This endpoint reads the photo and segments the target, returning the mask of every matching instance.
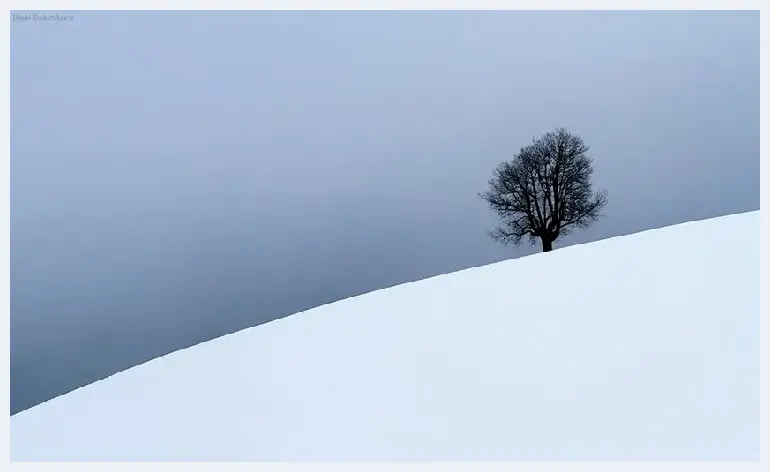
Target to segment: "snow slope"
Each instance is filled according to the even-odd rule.
[[[658,229],[448,274],[355,297],[207,342],[154,360],[14,415],[11,419],[12,460],[550,460],[759,460],[759,211]]]

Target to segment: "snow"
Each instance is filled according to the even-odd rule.
[[[758,211],[667,227],[448,274],[343,300],[169,354],[19,413],[11,417],[12,460],[176,460],[197,461],[288,460],[759,460],[759,215]]]

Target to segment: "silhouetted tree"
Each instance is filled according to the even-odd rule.
[[[607,204],[606,194],[602,192],[592,192],[591,179],[593,172],[593,161],[586,154],[588,148],[580,137],[572,135],[562,127],[535,139],[530,145],[524,147],[509,161],[500,164],[489,182],[490,190],[479,195],[501,219],[501,224],[490,235],[501,243],[519,245],[525,236],[533,243],[540,238],[544,252],[551,251],[555,240],[576,228],[586,228],[599,218],[601,209]]]

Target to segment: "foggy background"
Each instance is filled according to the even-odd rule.
[[[11,409],[12,413],[165,353],[331,301],[403,282],[537,252],[538,246],[505,247],[487,238],[496,221],[477,193],[484,190],[495,166],[536,137],[560,125],[584,138],[595,161],[595,187],[609,191],[605,219],[555,244],[559,247],[681,222],[759,209],[759,12],[69,12],[74,22],[11,22]]]

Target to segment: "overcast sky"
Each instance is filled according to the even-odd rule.
[[[12,413],[170,351],[341,298],[411,280],[532,253],[539,247],[506,248],[486,237],[496,220],[478,196],[496,166],[537,135],[561,125],[584,138],[596,165],[594,184],[607,190],[610,202],[600,223],[557,244],[555,248],[670,224],[759,208],[759,14],[755,12],[73,12],[73,22],[13,22],[11,26],[11,406]]]

